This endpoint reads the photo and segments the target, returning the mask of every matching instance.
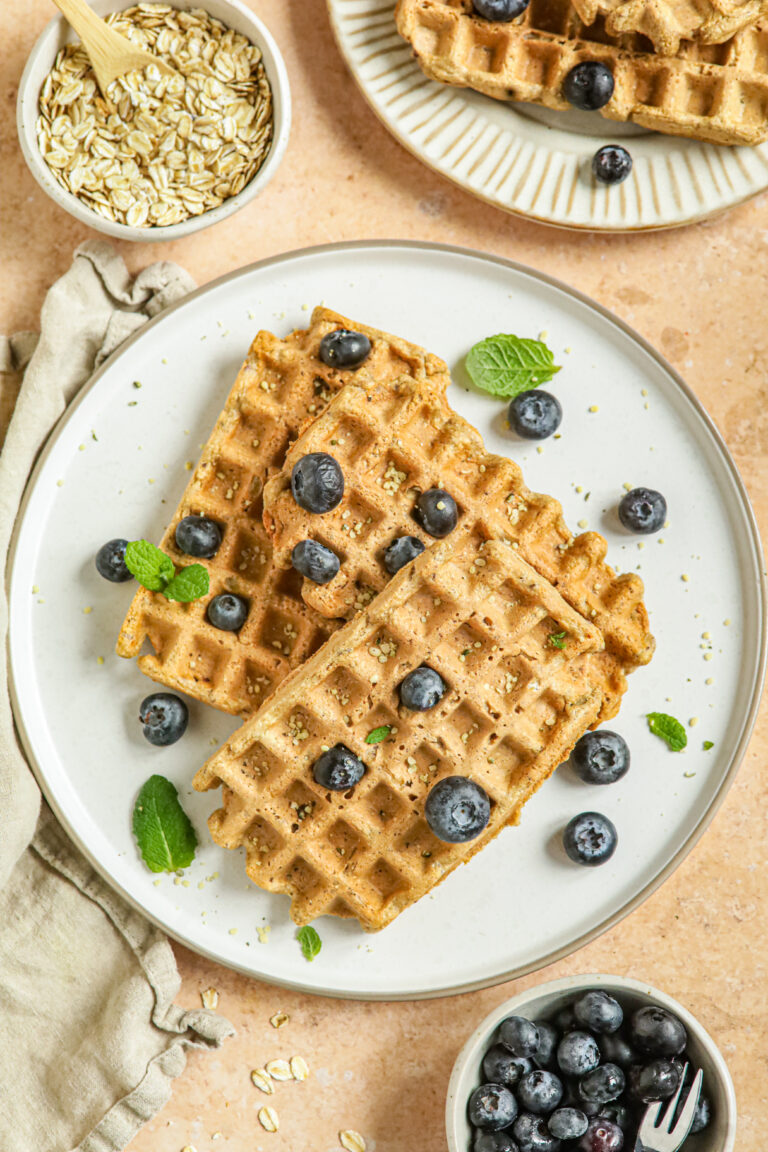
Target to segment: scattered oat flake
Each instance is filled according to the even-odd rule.
[[[201,998],[204,1009],[214,1009],[218,1006],[219,995],[217,990],[211,987],[201,992]]]
[[[274,1094],[274,1087],[268,1074],[264,1069],[254,1069],[251,1073],[251,1078],[253,1085],[266,1094]]]
[[[268,942],[271,931],[271,925],[266,925],[255,928],[260,943],[265,944]]]
[[[266,1063],[265,1069],[271,1078],[278,1081],[287,1081],[293,1078],[290,1064],[285,1059],[276,1059]]]
[[[259,1122],[266,1132],[277,1132],[279,1128],[279,1116],[275,1109],[270,1106],[267,1106],[260,1109],[257,1115]]]
[[[339,1132],[339,1139],[341,1146],[349,1152],[366,1152],[366,1143],[362,1135],[358,1132],[354,1130],[343,1130]]]
[[[309,1068],[305,1060],[299,1056],[293,1056],[290,1061],[290,1069],[294,1080],[299,1081],[304,1081],[308,1079],[310,1074]]]
[[[276,1029],[281,1027],[288,1023],[290,1018],[285,1012],[278,1012],[271,1017],[269,1022]]]

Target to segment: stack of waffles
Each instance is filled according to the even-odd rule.
[[[211,835],[221,846],[244,849],[248,875],[261,888],[290,895],[293,920],[303,924],[323,913],[356,918],[366,930],[379,930],[519,817],[524,803],[566,757],[585,730],[616,715],[630,670],[649,661],[654,648],[637,575],[617,575],[605,562],[606,541],[594,532],[571,537],[556,499],[529,491],[515,463],[487,452],[477,431],[450,409],[445,392],[450,377],[442,360],[411,344],[318,307],[309,327],[280,340],[262,331],[256,338],[161,545],[181,565],[174,529],[184,515],[207,515],[223,528],[222,546],[209,561],[210,596],[230,590],[249,602],[248,618],[238,633],[220,631],[206,620],[207,599],[182,605],[140,588],[119,634],[118,652],[139,658],[141,669],[160,682],[245,719],[242,727],[194,776],[197,790],[222,788],[221,806],[209,819]],[[472,778],[490,797],[491,815],[482,833],[468,843],[446,843],[434,835],[425,817],[425,799],[438,781],[456,775]],[[295,462],[314,451],[332,454],[345,474],[344,498],[329,514],[304,511],[292,497],[290,478]],[[319,786],[311,769],[323,752],[339,743],[352,751],[367,767],[361,782],[342,794]],[[459,509],[458,525],[445,539],[432,540],[413,518],[418,494],[435,486],[450,491]],[[399,702],[398,687],[408,672],[428,662],[448,687],[438,705],[426,713],[409,711]],[[357,370],[331,368],[318,357],[322,338],[339,328],[365,333],[371,352]],[[339,574],[323,586],[300,576],[290,562],[295,543],[312,538],[332,549],[340,560]],[[405,533],[421,538],[426,550],[390,578],[382,557],[391,540]]]
[[[606,64],[614,76],[614,95],[599,113],[611,121],[630,121],[655,131],[723,144],[757,144],[768,138],[768,0],[533,0],[518,18],[508,23],[491,22],[476,14],[471,0],[398,0],[396,16],[399,32],[412,46],[423,71],[434,80],[474,89],[496,99],[522,101],[562,110],[570,107],[563,94],[563,81],[572,68],[585,60]]]

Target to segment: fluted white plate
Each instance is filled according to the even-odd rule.
[[[445,85],[426,78],[394,23],[395,0],[328,0],[331,22],[340,48],[368,103],[401,144],[429,166],[468,191],[502,209],[542,222],[575,229],[625,232],[667,228],[692,223],[736,205],[768,188],[768,143],[755,147],[730,147],[685,140],[606,120],[595,113],[559,112],[530,105],[497,101],[470,90]],[[591,159],[598,147],[618,140],[628,147],[633,157],[633,172],[625,182],[612,188],[597,184],[591,174]]]

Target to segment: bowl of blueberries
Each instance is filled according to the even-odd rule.
[[[677,1119],[699,1069],[703,1077],[690,1131],[679,1146],[685,1152],[733,1152],[736,1126],[736,1101],[731,1077],[721,1053],[700,1023],[674,999],[640,981],[617,976],[594,974],[568,977],[531,988],[500,1005],[477,1028],[456,1059],[449,1086],[446,1113],[449,1152],[638,1152],[638,1130],[648,1107],[661,1100],[663,1112],[680,1088]]]

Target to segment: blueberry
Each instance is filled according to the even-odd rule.
[[[322,753],[312,766],[313,777],[316,783],[327,790],[343,792],[351,788],[361,780],[366,770],[366,766],[351,750],[342,743],[338,743]]]
[[[526,439],[541,440],[551,436],[558,428],[562,420],[562,408],[558,400],[550,393],[540,389],[533,389],[521,393],[512,400],[508,409],[508,418],[510,425],[519,436]]]
[[[644,1102],[668,1099],[676,1092],[680,1082],[681,1070],[679,1066],[670,1060],[662,1058],[657,1058],[644,1065],[633,1065],[629,1071],[629,1080],[632,1093],[636,1098]]]
[[[501,1043],[516,1055],[525,1058],[533,1057],[539,1045],[539,1032],[536,1024],[524,1017],[518,1016],[510,1016],[501,1023],[499,1031],[499,1036]]]
[[[311,539],[306,539],[297,543],[292,550],[292,567],[303,576],[317,584],[323,585],[328,583],[338,574],[340,567],[339,557],[331,549],[320,543]]]
[[[673,1056],[682,1053],[687,1043],[686,1029],[678,1018],[662,1007],[651,1005],[638,1009],[633,1015],[631,1021],[631,1040],[641,1052],[653,1056]]]
[[[592,161],[592,171],[596,180],[607,185],[612,185],[620,183],[627,179],[632,169],[632,158],[628,150],[619,145],[610,144],[602,147],[594,154]]]
[[[598,1040],[601,1056],[603,1061],[617,1064],[625,1070],[633,1063],[638,1062],[638,1055],[625,1037],[618,1033],[599,1035]]]
[[[578,998],[574,1005],[574,1010],[576,1018],[582,1027],[594,1033],[614,1033],[620,1028],[624,1018],[623,1011],[617,1000],[604,991],[598,990],[590,990]]]
[[[186,730],[188,722],[188,708],[182,699],[171,693],[160,692],[149,695],[141,703],[139,710],[139,718],[143,726],[143,734],[150,743],[157,746],[168,746],[179,740]]]
[[[292,494],[297,504],[310,513],[323,514],[332,510],[341,502],[344,492],[344,477],[341,467],[335,459],[327,453],[315,452],[306,455],[297,461],[292,470],[291,479]]]
[[[464,777],[452,776],[441,780],[431,789],[425,804],[425,815],[431,831],[440,840],[450,843],[462,843],[473,839],[481,833],[488,823],[490,816],[490,802],[486,793],[479,785]]]
[[[554,1018],[554,1023],[561,1033],[569,1032],[577,1029],[577,1024],[572,1004],[567,1004],[558,1010]]]
[[[614,783],[625,775],[630,765],[630,754],[628,746],[621,736],[611,731],[602,729],[598,731],[587,732],[576,744],[571,755],[570,763],[574,771],[585,783],[602,785]]]
[[[207,517],[194,515],[189,515],[180,520],[175,531],[175,539],[177,547],[185,554],[199,558],[212,558],[221,546],[222,532],[218,524]]]
[[[218,629],[226,631],[238,631],[242,626],[248,614],[248,603],[244,598],[233,593],[223,593],[216,596],[209,602],[206,615],[209,623]]]
[[[600,1118],[609,1120],[618,1126],[626,1133],[632,1123],[632,1119],[630,1111],[625,1105],[617,1101],[612,1101],[600,1107],[599,1114]]]
[[[531,0],[473,0],[473,7],[476,14],[487,20],[494,22],[508,22],[519,16],[528,6]]]
[[[371,351],[371,341],[365,334],[345,329],[338,329],[325,335],[320,342],[319,351],[319,357],[322,362],[331,367],[342,369],[357,368],[366,360]]]
[[[618,508],[619,519],[624,527],[633,533],[647,534],[659,531],[667,520],[667,506],[665,498],[657,491],[642,486],[627,492],[620,502]]]
[[[611,1121],[602,1117],[598,1117],[591,1120],[587,1129],[577,1145],[579,1152],[620,1152],[624,1145],[624,1135],[621,1128]]]
[[[573,862],[589,866],[597,866],[607,861],[614,853],[617,843],[617,831],[612,822],[602,814],[594,812],[584,812],[573,818],[566,827],[563,834],[563,845],[568,856]]]
[[[584,1076],[579,1082],[579,1095],[586,1101],[602,1105],[618,1098],[624,1091],[626,1084],[624,1072],[616,1064],[608,1063],[601,1065]]]
[[[95,565],[100,575],[111,582],[123,582],[133,579],[133,575],[125,565],[125,554],[129,542],[121,538],[115,538],[102,545],[95,556]]]
[[[538,1069],[524,1076],[520,1081],[516,1090],[518,1100],[522,1107],[529,1112],[536,1114],[547,1114],[556,1109],[563,1097],[563,1085],[558,1076],[551,1072]]]
[[[712,1110],[710,1101],[706,1096],[700,1095],[697,1105],[690,1131],[692,1134],[702,1130],[709,1126],[711,1119]]]
[[[518,1144],[520,1152],[559,1152],[562,1143],[549,1132],[546,1120],[541,1116],[526,1113],[522,1113],[512,1126],[512,1133]]]
[[[425,550],[425,546],[419,538],[409,535],[396,538],[387,548],[384,554],[384,564],[388,574],[393,575]]]
[[[504,1045],[499,1043],[492,1046],[485,1055],[482,1065],[483,1074],[489,1081],[503,1084],[508,1087],[512,1088],[516,1086],[522,1076],[533,1070],[533,1064],[529,1059],[517,1056]]]
[[[563,85],[563,94],[566,100],[575,107],[587,111],[597,110],[605,106],[611,99],[614,89],[614,80],[612,72],[605,64],[594,61],[583,61],[575,66],[566,76]]]
[[[508,1131],[484,1131],[477,1129],[473,1144],[473,1152],[519,1152],[518,1146]]]
[[[417,520],[428,534],[437,538],[445,537],[455,528],[458,521],[458,509],[455,501],[444,489],[434,488],[421,493],[416,502],[415,515]]]
[[[547,1121],[548,1130],[554,1136],[562,1140],[577,1139],[586,1132],[589,1122],[588,1117],[579,1109],[567,1107],[555,1110]]]
[[[427,665],[420,665],[408,674],[401,683],[399,687],[399,694],[401,705],[413,711],[428,711],[437,705],[447,690],[447,685],[437,671]]]
[[[515,1098],[511,1091],[501,1084],[487,1083],[476,1088],[470,1096],[468,1109],[469,1119],[474,1126],[481,1129],[495,1131],[508,1127],[515,1120],[518,1110]]]
[[[557,1053],[557,1060],[560,1070],[567,1075],[576,1076],[582,1076],[597,1068],[600,1062],[600,1052],[595,1038],[586,1032],[577,1030],[563,1036],[558,1046]]]
[[[558,1033],[554,1026],[547,1022],[539,1022],[537,1026],[539,1034],[539,1042],[533,1058],[537,1067],[551,1070],[556,1067],[556,1051],[559,1038]]]

